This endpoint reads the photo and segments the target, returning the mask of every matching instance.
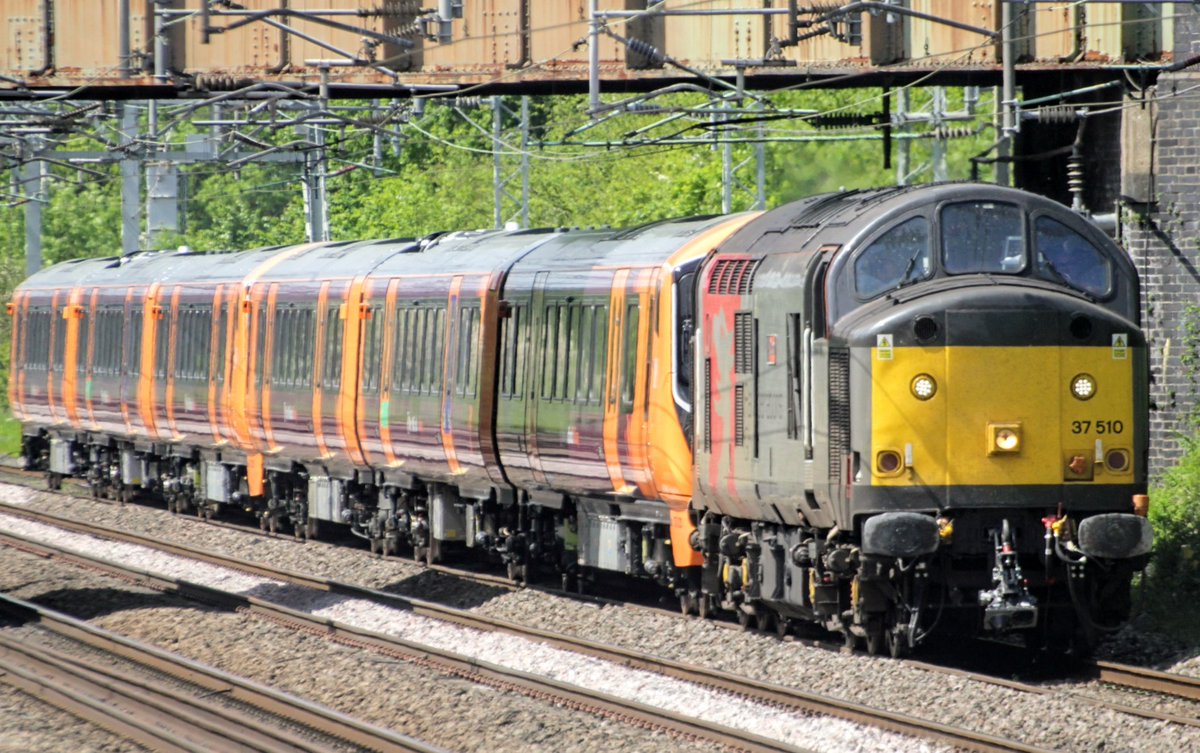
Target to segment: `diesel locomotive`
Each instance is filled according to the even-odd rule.
[[[1129,615],[1131,577],[1148,559],[1152,535],[1145,513],[1149,373],[1135,269],[1123,251],[1087,219],[1047,199],[980,183],[829,193],[760,213],[659,222],[631,229],[462,232],[419,239],[310,244],[226,253],[161,252],[65,262],[31,276],[14,292],[10,405],[23,426],[25,459],[56,487],[66,475],[86,479],[96,496],[160,495],[169,509],[210,515],[226,506],[251,510],[266,528],[313,536],[321,525],[343,525],[384,555],[408,550],[425,562],[473,555],[497,563],[515,580],[551,576],[582,587],[606,572],[653,580],[674,592],[686,613],[732,612],[743,625],[784,632],[801,623],[817,623],[877,652],[903,653],[935,633],[1016,637],[1033,646],[1084,648]]]

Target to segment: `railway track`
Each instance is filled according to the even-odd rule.
[[[581,653],[639,668],[811,712],[830,714],[816,699],[807,704],[790,689],[763,684],[763,688],[747,689],[745,678],[736,678],[689,665],[679,665],[650,656],[481,617],[465,611],[294,573],[286,575],[296,584],[354,596],[408,605],[414,613],[485,630],[497,630],[526,636]],[[1105,662],[1080,662],[1071,674],[1112,686],[1200,702],[1200,681],[1142,668]],[[934,663],[909,659],[902,662],[907,666],[952,678],[986,683],[1026,693],[1045,695],[1063,692],[1055,687],[1014,681],[976,670],[966,670]],[[1155,708],[1152,699],[1138,699],[1137,704],[1116,702],[1081,693],[1071,693],[1072,698],[1117,712],[1174,724],[1200,728],[1200,711],[1195,715],[1163,712]],[[76,525],[76,530],[116,537],[130,536],[130,541],[188,556],[204,557],[205,553],[116,531],[102,531],[91,525]],[[505,578],[462,568],[437,565],[436,570],[447,575],[514,590],[520,587]],[[961,740],[913,731],[906,723],[877,726],[949,742],[970,749],[989,750],[985,747],[975,748]],[[278,571],[247,563],[228,564],[227,559],[213,562],[267,577],[285,577]],[[652,610],[660,613],[675,611],[635,603],[589,596],[586,600]],[[841,644],[806,641],[806,645],[844,653]],[[224,522],[225,527],[258,536],[258,529]],[[852,708],[833,716],[861,721]],[[574,594],[547,588],[538,590],[570,598],[580,598]],[[53,525],[70,525],[70,521],[48,516],[46,521]],[[742,629],[733,622],[716,624],[734,630]],[[29,513],[24,508],[14,508],[19,513]]]
[[[445,606],[252,563],[175,544],[147,540],[135,534],[104,529],[29,510],[0,506],[1,511],[45,524],[143,546],[187,558],[308,589],[400,607],[414,614],[484,631],[506,633],[589,656],[719,690],[737,697],[808,715],[824,715],[974,751],[1040,753],[1041,748],[937,722],[878,709],[621,648],[526,627]],[[5,534],[0,539],[6,545],[99,569],[137,583],[229,609],[237,609],[335,640],[410,661],[423,662],[474,681],[567,703],[628,722],[652,726],[733,749],[756,751],[796,750],[790,744],[622,699],[423,645],[316,617],[254,597],[232,594],[190,583],[160,577],[139,570],[42,543],[33,543]]]
[[[440,753],[444,750],[278,691],[118,635],[41,606],[8,596],[0,596],[0,613],[23,624],[35,623],[40,629],[86,649],[82,652],[65,650],[39,641],[0,632],[0,680],[80,717],[156,751],[187,753],[215,749],[232,753],[335,753],[349,749],[399,753]],[[165,682],[164,675],[181,682]],[[215,698],[234,700],[234,705]]]

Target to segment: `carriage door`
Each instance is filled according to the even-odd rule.
[[[545,297],[545,288],[549,272],[538,272],[535,277],[531,300],[527,333],[529,338],[526,362],[525,386],[527,391],[525,429],[519,441],[521,448],[529,458],[530,468],[536,482],[543,484],[547,483],[538,450],[537,433],[538,429],[537,414],[545,367],[547,315]]]

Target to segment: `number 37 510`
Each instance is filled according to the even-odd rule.
[[[1124,425],[1122,421],[1118,420],[1097,420],[1095,421],[1085,420],[1071,422],[1071,432],[1074,434],[1086,434],[1094,431],[1097,435],[1116,434],[1121,434],[1124,430]]]

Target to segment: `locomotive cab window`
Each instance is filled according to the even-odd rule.
[[[901,285],[925,279],[932,273],[932,258],[930,250],[928,221],[923,217],[914,217],[894,227],[878,238],[859,254],[854,263],[856,293],[863,298],[870,298]]]
[[[940,213],[944,268],[950,274],[991,273],[1017,274],[1025,268],[1024,214],[1017,206],[995,202],[963,202],[946,205]]]
[[[1112,283],[1112,265],[1101,251],[1083,237],[1063,224],[1047,216],[1041,216],[1035,222],[1035,244],[1038,275],[1058,283],[1063,283],[1097,296],[1104,296],[1110,291]]]

